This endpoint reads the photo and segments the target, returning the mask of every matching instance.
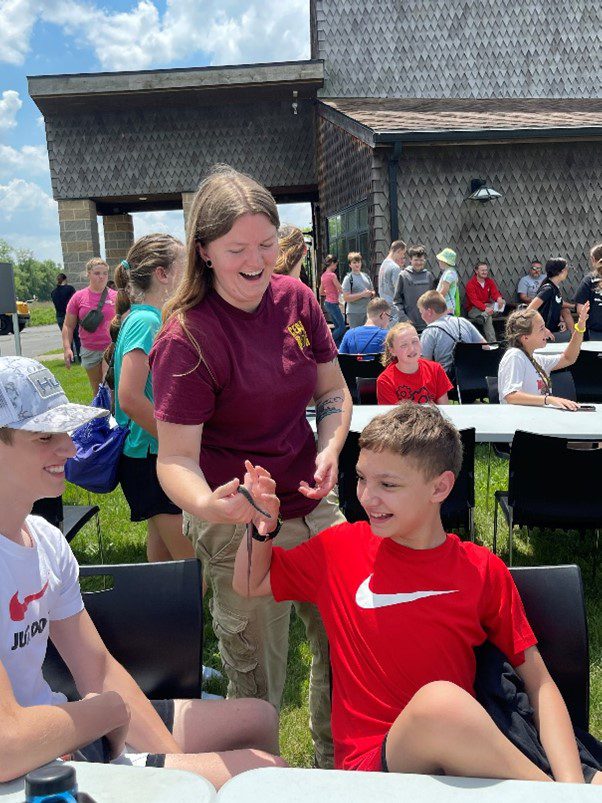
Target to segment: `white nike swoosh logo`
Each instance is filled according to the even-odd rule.
[[[433,596],[445,595],[454,593],[458,593],[458,590],[404,592],[388,594],[379,594],[375,593],[370,590],[370,582],[373,576],[371,573],[360,585],[356,593],[356,603],[360,608],[369,609],[374,609],[393,605],[406,603]]]

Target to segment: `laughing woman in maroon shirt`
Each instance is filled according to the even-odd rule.
[[[158,471],[160,481],[170,498],[185,511],[185,532],[191,538],[213,588],[212,616],[231,697],[263,697],[279,707],[286,673],[290,604],[241,597],[232,590],[233,565],[238,545],[255,512],[243,494],[237,492],[245,471],[245,458],[269,471],[275,480],[283,520],[277,542],[286,548],[294,547],[327,527],[345,520],[328,495],[337,480],[338,457],[349,427],[352,403],[337,362],[337,350],[312,290],[293,278],[273,273],[278,253],[278,211],[271,193],[250,178],[229,168],[218,168],[202,182],[191,207],[187,269],[179,289],[166,309],[166,322],[150,354],[159,444]],[[309,604],[296,604],[297,612],[304,622],[313,655],[310,691],[311,726],[318,766],[331,766],[329,670],[327,642],[317,610]],[[318,446],[306,418],[306,406],[315,398]]]

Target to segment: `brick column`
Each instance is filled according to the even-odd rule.
[[[62,248],[64,271],[67,275],[70,283],[79,288],[87,285],[87,278],[84,274],[85,264],[90,258],[100,256],[100,251],[96,204],[88,199],[83,200],[59,200],[58,204],[60,239]]]
[[[195,193],[187,192],[182,193],[182,202],[184,221],[186,234],[188,237],[188,221],[190,210]]]
[[[103,216],[105,251],[106,259],[109,266],[112,271],[119,261],[125,258],[134,241],[134,237],[133,220],[131,214],[119,214]]]

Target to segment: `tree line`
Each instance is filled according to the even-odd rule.
[[[6,241],[0,238],[0,262],[13,264],[16,296],[18,300],[27,300],[35,297],[41,301],[50,300],[50,293],[56,285],[56,275],[62,270],[62,266],[54,261],[49,259],[41,261],[35,258],[33,252],[27,249],[15,249]]]

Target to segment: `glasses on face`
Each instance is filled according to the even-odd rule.
[[[387,319],[391,319],[392,315],[390,312],[384,311],[384,312],[380,314],[386,316]]]

